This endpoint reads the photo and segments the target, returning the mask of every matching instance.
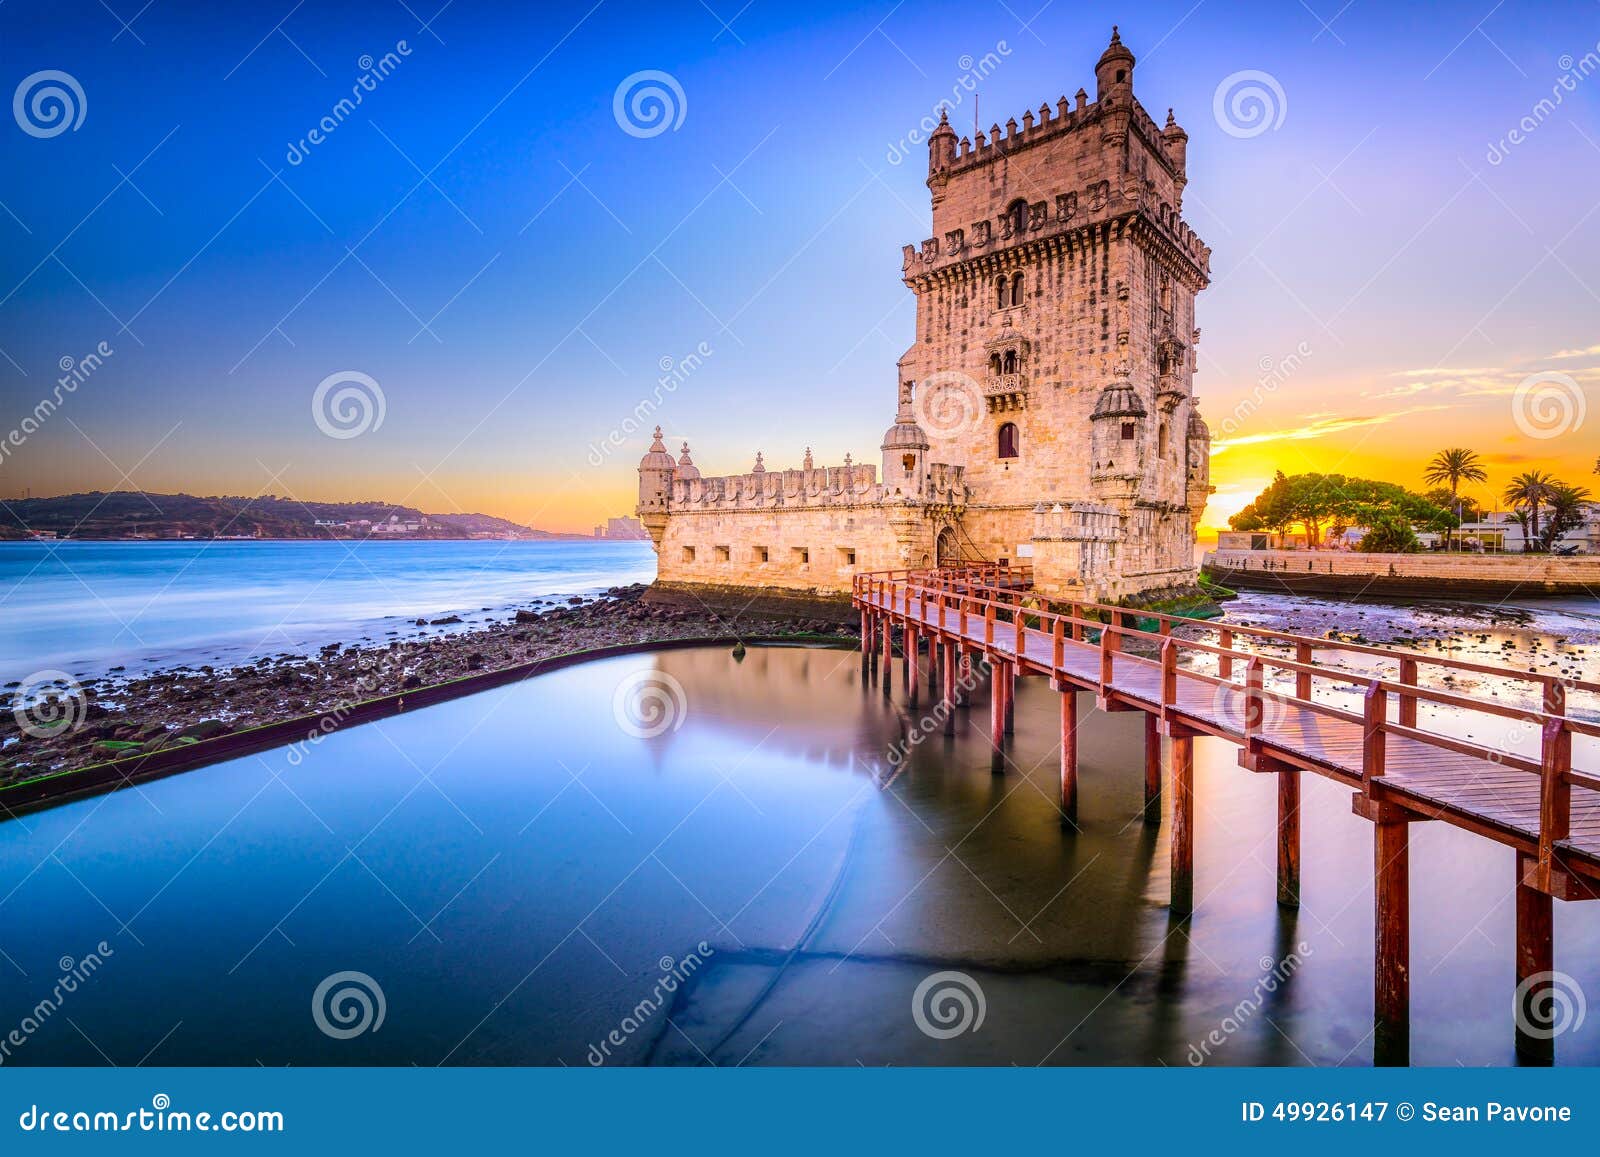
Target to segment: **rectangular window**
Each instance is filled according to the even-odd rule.
[[[795,564],[802,567],[809,567],[809,549],[804,547],[796,547],[792,549],[792,557]]]
[[[693,563],[695,560],[695,547],[691,546],[684,546],[682,549],[682,561],[685,563]]]
[[[856,552],[854,548],[846,548],[840,547],[839,552],[842,566],[853,567],[856,565]]]
[[[1135,440],[1135,434],[1136,428],[1134,422],[1123,422],[1121,425],[1121,440],[1126,441]]]
[[[731,555],[730,547],[725,545],[719,545],[714,548],[716,561],[723,563],[730,561]]]
[[[765,546],[755,546],[752,551],[754,561],[759,564],[766,564],[769,560],[769,549]]]

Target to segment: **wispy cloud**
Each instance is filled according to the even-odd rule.
[[[1584,357],[1600,356],[1600,345],[1592,345],[1585,348],[1560,350],[1547,356],[1550,360],[1559,359],[1566,359]]]
[[[1387,424],[1417,414],[1448,409],[1447,404],[1400,409],[1389,413],[1352,416],[1339,416],[1324,414],[1306,415],[1302,425],[1259,432],[1228,439],[1213,444],[1212,453],[1216,455],[1238,446],[1283,441],[1301,441],[1319,439],[1349,430]]]

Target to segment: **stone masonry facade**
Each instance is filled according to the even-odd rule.
[[[1096,99],[1084,92],[960,140],[944,118],[928,142],[933,236],[903,250],[902,279],[916,296],[916,341],[900,361],[896,419],[882,438],[880,463],[815,468],[808,449],[801,469],[767,470],[760,454],[748,474],[703,478],[685,446],[676,460],[658,436],[640,463],[638,513],[659,554],[658,582],[666,587],[759,588],[828,595],[845,592],[856,572],[977,561],[1032,564],[1040,590],[1069,597],[1115,599],[1187,587],[1195,580],[1193,539],[1209,493],[1210,437],[1194,400],[1195,296],[1208,284],[1210,251],[1181,219],[1188,137],[1170,114],[1160,128],[1133,96],[1134,58],[1115,33],[1095,69]]]

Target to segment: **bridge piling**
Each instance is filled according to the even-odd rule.
[[[1277,904],[1287,908],[1298,908],[1300,904],[1300,800],[1301,774],[1298,768],[1282,767],[1277,773]]]
[[[1553,970],[1553,897],[1529,885],[1527,880],[1537,862],[1535,857],[1519,854],[1516,858],[1515,904],[1516,928],[1515,1051],[1520,1063],[1548,1066],[1554,1059],[1553,1006],[1550,1002]]]
[[[1143,714],[1144,756],[1144,790],[1143,819],[1146,824],[1160,824],[1161,769],[1162,749],[1158,715],[1152,712]]]
[[[1374,1065],[1401,1066],[1409,1064],[1410,933],[1408,827],[1406,816],[1381,805],[1374,826],[1374,882],[1375,906],[1374,969]]]
[[[1060,694],[1060,812],[1064,824],[1076,827],[1078,789],[1077,692],[1070,684],[1058,683],[1053,685]]]
[[[1172,736],[1169,745],[1173,804],[1171,834],[1171,909],[1174,914],[1186,917],[1193,911],[1194,833],[1193,735],[1182,734]]]

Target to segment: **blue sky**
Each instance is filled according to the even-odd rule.
[[[774,4],[767,0],[514,6],[465,0],[227,4],[12,0],[0,7],[0,74],[11,89],[42,69],[69,73],[85,95],[82,125],[50,137],[29,134],[14,117],[0,128],[0,437],[50,393],[60,364],[107,343],[115,352],[0,464],[0,496],[115,487],[402,501],[431,510],[482,510],[557,528],[580,528],[630,507],[642,434],[614,453],[592,453],[654,389],[663,360],[712,351],[660,409],[669,437],[689,440],[707,472],[745,470],[759,447],[774,466],[875,454],[895,401],[894,361],[912,341],[913,300],[899,280],[900,246],[928,235],[924,149],[897,164],[897,147],[975,61],[994,56],[979,93],[986,126],[1087,86],[1114,19],[1137,59],[1135,94],[1159,118],[1170,105],[1191,135],[1186,216],[1213,248],[1213,287],[1200,298],[1200,394],[1213,423],[1258,389],[1262,366],[1306,350],[1290,378],[1255,407],[1217,463],[1220,510],[1280,465],[1414,476],[1432,443],[1478,445],[1506,468],[1545,458],[1575,477],[1598,449],[1594,423],[1529,443],[1509,427],[1508,391],[1529,372],[1559,370],[1590,395],[1599,365],[1600,73],[1579,78],[1549,113],[1534,110],[1600,46],[1600,6],[1593,3],[1126,3]],[[311,414],[317,383],[343,370],[368,374],[384,394],[383,424],[352,438],[327,438]],[[683,93],[679,127],[643,138],[620,127],[612,103],[623,78],[646,69],[669,73]],[[1243,69],[1269,73],[1281,91],[1282,124],[1253,137],[1230,135],[1212,111],[1218,84]],[[287,155],[387,52],[399,62],[296,164]],[[1538,123],[1494,162],[1490,147],[1531,114]]]

